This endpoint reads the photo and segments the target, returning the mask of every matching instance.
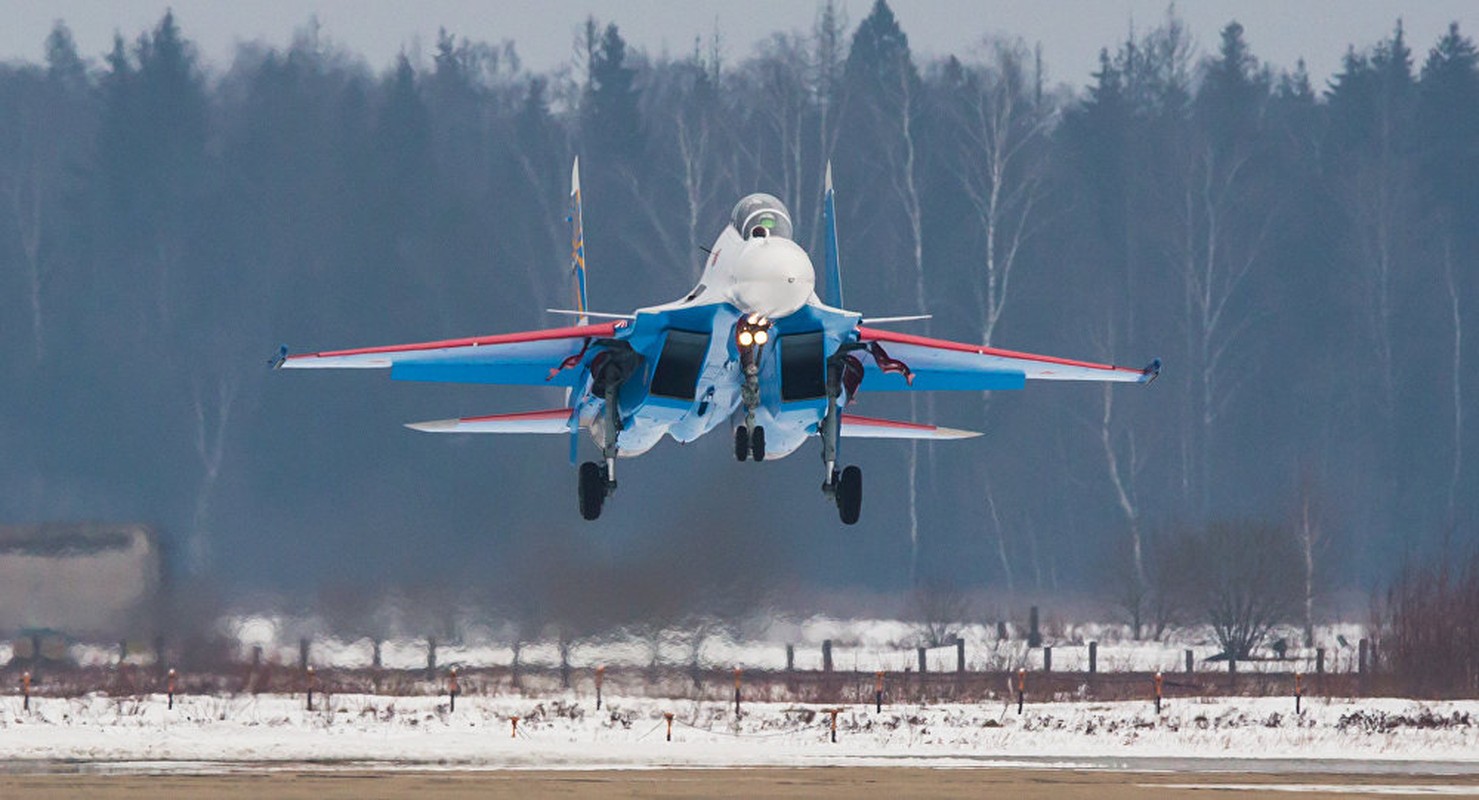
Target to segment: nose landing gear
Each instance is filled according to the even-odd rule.
[[[742,462],[751,457],[756,462],[764,461],[766,451],[764,428],[759,426],[752,428],[746,425],[741,425],[735,429],[734,447],[737,460]]]

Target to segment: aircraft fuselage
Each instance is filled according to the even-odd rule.
[[[815,294],[815,269],[806,251],[774,227],[742,236],[739,219],[725,227],[714,241],[698,284],[689,294],[671,303],[639,309],[623,338],[642,358],[642,369],[623,383],[618,397],[622,424],[617,441],[620,456],[640,456],[666,435],[680,442],[690,442],[722,424],[765,428],[765,458],[789,455],[815,433],[826,408],[825,359],[858,324],[859,314],[826,307]],[[604,442],[606,421],[592,401],[581,415],[596,442]],[[743,343],[738,331],[749,321],[765,327],[764,341]],[[754,364],[753,388],[759,393],[753,407],[745,402],[746,367]]]

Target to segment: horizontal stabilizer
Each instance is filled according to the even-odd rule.
[[[423,432],[454,433],[491,433],[564,434],[570,432],[571,408],[560,408],[550,410],[491,415],[440,420],[407,424],[406,427]]]
[[[983,434],[977,432],[936,426],[932,425],[872,418],[844,413],[841,417],[840,435],[844,437],[940,440],[972,438]]]
[[[598,312],[570,309],[564,309],[548,308],[544,311],[548,313],[573,316],[606,319],[615,319],[631,321],[636,319],[636,315],[628,313],[616,313]]]

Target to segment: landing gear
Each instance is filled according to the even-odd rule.
[[[860,516],[862,497],[862,480],[860,467],[854,466],[849,466],[842,470],[840,477],[836,480],[834,493],[841,521],[846,525],[852,525],[856,523]]]
[[[742,462],[751,457],[756,463],[765,460],[765,437],[764,428],[757,426],[752,429],[748,426],[742,425],[735,429],[734,447],[737,460]]]
[[[605,498],[609,495],[611,486],[606,469],[596,462],[584,462],[579,469],[578,494],[580,513],[585,520],[594,520],[600,517]]]
[[[861,470],[856,466],[847,466],[839,472],[836,467],[841,425],[841,413],[838,401],[841,395],[847,368],[846,351],[842,350],[828,360],[827,399],[827,409],[819,426],[823,446],[822,458],[824,463],[826,479],[821,488],[824,494],[836,503],[841,521],[846,525],[853,525],[859,520],[862,500],[862,485]]]

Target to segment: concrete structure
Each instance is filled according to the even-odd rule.
[[[45,630],[76,637],[99,637],[111,642],[126,637],[151,634],[154,607],[161,594],[163,564],[156,531],[139,524],[75,523],[50,523],[33,525],[0,526],[0,635],[12,637],[23,631]]]

